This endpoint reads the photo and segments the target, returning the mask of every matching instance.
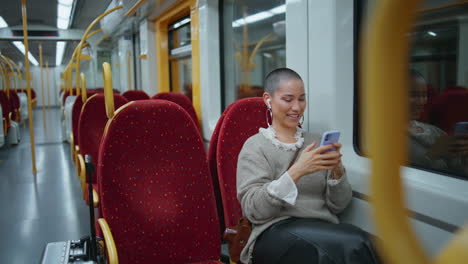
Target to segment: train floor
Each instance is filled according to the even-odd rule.
[[[37,107],[34,111],[34,128],[36,147],[36,157],[37,175],[32,173],[29,127],[21,125],[21,142],[17,145],[5,145],[0,150],[0,263],[16,264],[39,263],[45,246],[49,242],[78,239],[89,234],[89,218],[88,209],[81,197],[81,190],[78,178],[76,176],[74,165],[70,158],[70,151],[69,144],[62,142],[60,109],[56,107],[46,110],[45,127],[42,109]]]

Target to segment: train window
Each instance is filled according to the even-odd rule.
[[[222,77],[224,85],[223,95],[223,104],[225,106],[240,98],[259,96],[263,95],[263,80],[265,75],[273,69],[286,66],[285,13],[286,9],[285,0],[262,1],[232,0],[223,0],[221,5],[222,21],[222,52],[223,66]]]
[[[468,75],[468,4],[464,2],[448,1],[425,1],[419,12],[417,22],[409,36],[411,44],[409,67],[409,118],[408,128],[409,162],[410,166],[461,178],[468,179]],[[365,18],[376,1],[357,1],[356,10],[357,41],[362,30],[358,29],[361,25],[365,26]],[[357,149],[361,152],[366,153],[364,145],[355,136]],[[359,102],[356,102],[357,107],[356,118],[360,108]],[[362,135],[365,131],[357,130],[358,134]],[[356,91],[360,88],[357,81]]]
[[[192,100],[192,62],[191,55],[192,51],[191,42],[190,17],[185,17],[169,25],[169,32],[168,30],[170,57],[169,56],[170,86],[171,91],[181,92],[186,95]]]

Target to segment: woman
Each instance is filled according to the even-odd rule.
[[[409,135],[410,139],[409,150],[409,159],[412,164],[417,166],[459,175],[468,176],[468,135],[460,135],[450,136],[436,126],[418,121],[427,103],[427,83],[425,79],[419,72],[413,70],[409,73],[411,78],[410,85],[410,114],[411,120],[409,124]]]
[[[340,143],[324,146],[317,146],[321,136],[304,132],[298,125],[306,107],[306,98],[302,79],[295,71],[282,67],[269,73],[265,80],[265,92],[263,97],[268,109],[267,115],[273,120],[267,129],[261,128],[259,132],[246,141],[239,155],[237,173],[237,190],[244,216],[248,218],[253,227],[249,240],[241,255],[241,262],[254,264],[269,263],[376,263],[372,248],[365,233],[356,227],[344,224],[336,225],[339,221],[336,214],[342,211],[350,202],[352,195],[351,187],[346,178],[345,170],[341,163]],[[297,159],[292,163],[297,154]]]

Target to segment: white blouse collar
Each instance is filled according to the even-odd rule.
[[[282,142],[276,138],[276,132],[272,126],[267,127],[269,128],[260,128],[259,131],[262,135],[272,143],[275,147],[289,151],[295,151],[303,146],[304,140],[303,134],[302,132],[302,128],[298,127],[296,128],[295,139],[298,140],[294,143],[286,143]]]

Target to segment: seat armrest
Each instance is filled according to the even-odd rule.
[[[98,218],[98,223],[104,236],[104,238],[106,246],[108,258],[108,264],[118,264],[118,258],[117,251],[113,237],[109,226],[108,225],[107,221],[103,218]]]

